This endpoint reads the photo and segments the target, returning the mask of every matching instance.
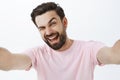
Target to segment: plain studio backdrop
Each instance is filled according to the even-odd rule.
[[[50,0],[56,2],[62,6],[65,11],[66,16],[68,20],[68,26],[67,33],[70,38],[89,41],[89,40],[100,41],[104,43],[109,46],[112,46],[119,38],[120,40],[120,0],[73,0],[75,1],[69,0]],[[22,52],[27,49],[40,45],[44,43],[41,38],[39,33],[34,24],[32,23],[30,15],[33,8],[34,8],[39,4],[40,4],[44,1],[48,1],[46,0],[41,1],[39,0],[1,0],[0,3],[0,47],[4,47],[8,49],[12,52],[17,54],[18,53]],[[95,70],[94,75],[95,80],[120,80],[120,66],[118,65],[108,65],[104,66],[101,67],[97,66],[96,66]],[[21,70],[23,71],[15,70],[6,72],[0,70],[0,80],[37,80],[37,76],[35,71],[36,70],[32,69],[29,71]]]

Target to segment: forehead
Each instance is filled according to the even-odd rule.
[[[47,24],[52,18],[59,19],[60,19],[58,15],[57,15],[55,11],[49,11],[41,15],[36,16],[35,20],[37,25],[38,26],[42,26]]]

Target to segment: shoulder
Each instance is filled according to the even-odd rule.
[[[28,49],[23,52],[26,53],[33,53],[31,54],[43,53],[47,50],[49,50],[49,47],[48,46],[44,44],[45,45],[36,46]]]
[[[105,44],[99,41],[95,41],[91,40],[89,41],[85,41],[85,46],[90,46],[88,47],[92,46],[94,47],[97,46],[104,46]]]
[[[79,40],[75,40],[75,41],[76,46],[80,47],[79,46],[83,48],[92,48],[90,49],[94,48],[92,49],[101,48],[104,46],[105,46],[105,44],[99,41],[95,41],[91,40],[87,41]]]
[[[74,40],[75,43],[83,45],[92,45],[101,44],[105,44],[99,41],[89,40],[90,41],[78,40]]]

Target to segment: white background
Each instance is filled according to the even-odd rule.
[[[68,26],[67,32],[70,38],[82,40],[91,40],[100,41],[104,43],[109,46],[112,46],[119,38],[120,40],[120,0],[72,0],[50,0],[58,3],[64,8],[66,16],[68,20],[69,25]],[[39,33],[35,26],[32,22],[31,19],[30,14],[33,8],[34,8],[43,1],[47,1],[49,0],[45,0],[41,1],[42,0],[0,0],[0,46],[8,49],[12,52],[17,54],[29,48],[43,44],[43,41],[42,41]],[[94,76],[95,80],[120,80],[120,66],[118,65],[109,65],[101,67],[97,66],[95,69],[95,73]],[[0,80],[37,80],[37,76],[35,71],[36,70],[32,69],[29,71],[19,71],[17,70],[5,72],[6,71],[0,71]]]

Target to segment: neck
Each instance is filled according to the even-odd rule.
[[[66,50],[71,47],[71,46],[73,42],[73,40],[72,40],[68,38],[67,37],[65,44],[61,47],[63,48],[61,48],[57,51],[62,51]]]

